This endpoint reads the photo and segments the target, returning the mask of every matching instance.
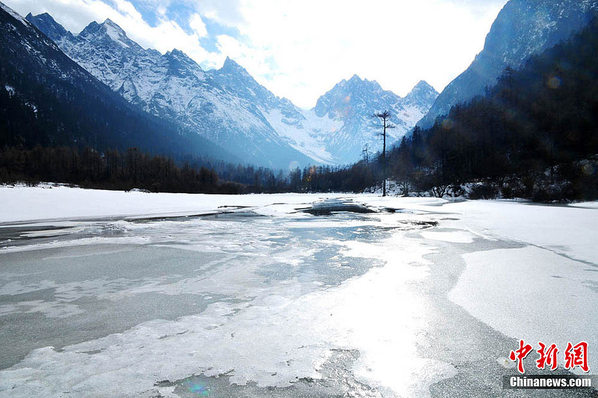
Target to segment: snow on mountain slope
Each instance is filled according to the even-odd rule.
[[[109,19],[100,24],[92,21],[78,36],[68,32],[47,13],[26,18],[50,37],[71,58],[130,102],[157,116],[178,122],[217,143],[248,162],[279,168],[302,166],[315,163],[344,164],[358,160],[366,142],[373,151],[379,148],[378,133],[371,116],[375,111],[389,109],[394,115],[393,122],[399,127],[392,132],[391,141],[400,139],[427,111],[438,93],[425,82],[420,82],[409,95],[403,99],[389,91],[385,91],[376,83],[355,77],[347,82],[343,80],[321,98],[313,110],[300,109],[286,99],[277,97],[259,83],[240,65],[228,57],[221,69],[205,71],[194,61],[177,49],[163,54],[155,50],[143,48],[129,38],[121,28]]]
[[[247,162],[277,168],[286,168],[291,164],[308,165],[315,161],[292,147],[268,124],[251,97],[238,95],[219,83],[217,75],[207,73],[194,61],[177,49],[161,55],[158,51],[143,48],[127,37],[125,32],[109,19],[100,24],[92,22],[82,32],[75,36],[67,32],[47,14],[36,16],[28,15],[27,18],[41,30],[48,33],[65,53],[93,75],[129,101],[150,113],[165,119],[177,122],[220,145]]]
[[[332,134],[340,129],[343,125],[338,121],[329,119],[319,118],[311,111],[302,110],[297,119],[289,119],[282,113],[280,109],[272,109],[270,110],[264,110],[264,115],[272,127],[283,137],[287,140],[292,147],[304,153],[320,163],[336,163],[337,161],[331,153],[325,149],[325,142],[315,134],[321,131]],[[328,119],[329,125],[325,125]]]
[[[0,128],[4,133],[4,144],[8,146],[33,147],[37,145],[72,146],[91,146],[98,150],[115,149],[122,151],[134,146],[144,151],[173,156],[190,155],[203,158],[239,162],[237,158],[208,140],[179,126],[144,112],[128,102],[67,56],[60,49],[57,44],[12,10],[0,2],[0,57],[2,64],[0,71],[0,85],[9,95],[2,110],[9,116],[0,118]],[[21,108],[20,104],[27,106],[33,112],[21,113],[15,110]],[[63,35],[65,31],[57,28],[52,31],[55,35]]]
[[[282,135],[288,138],[293,146],[312,157],[326,163],[347,164],[358,160],[366,144],[371,153],[381,150],[380,127],[373,114],[387,109],[393,114],[392,121],[398,128],[390,130],[387,145],[392,145],[402,138],[425,114],[437,96],[437,92],[428,84],[422,80],[404,99],[389,91],[384,91],[377,82],[364,80],[355,75],[349,81],[343,80],[321,98],[313,110],[301,110],[300,114],[282,114],[277,111],[270,111],[266,116],[271,125]]]
[[[436,118],[448,114],[452,106],[469,100],[478,95],[482,95],[487,86],[493,86],[506,67],[519,68],[529,57],[555,45],[559,42],[566,39],[586,25],[598,9],[598,0],[510,0],[499,14],[486,38],[484,49],[476,57],[470,67],[448,85],[438,97],[428,113],[417,125],[423,128],[427,128],[433,125]]]
[[[381,129],[379,122],[373,115],[380,111],[389,110],[392,115],[391,121],[397,128],[388,131],[389,137],[386,145],[391,145],[403,137],[428,110],[437,96],[437,92],[426,82],[419,82],[404,99],[389,91],[384,91],[377,82],[365,80],[355,75],[351,79],[342,81],[318,100],[314,112],[317,117],[337,121],[343,125],[333,133],[321,136],[328,150],[335,152],[338,158],[348,161],[354,160],[361,155],[364,145],[368,144],[369,152],[381,151],[382,141],[380,137]]]

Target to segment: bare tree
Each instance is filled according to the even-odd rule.
[[[387,130],[396,128],[390,122],[391,114],[387,109],[385,111],[373,114],[373,116],[383,121],[383,132],[380,134],[383,138],[383,149],[382,153],[383,167],[383,196],[387,196],[387,169],[386,150]]]
[[[363,159],[366,164],[369,163],[369,145],[366,143],[363,148],[362,153],[362,157]]]

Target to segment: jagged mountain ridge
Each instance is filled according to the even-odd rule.
[[[404,99],[390,92],[384,92],[377,83],[355,77],[349,87],[354,90],[345,106],[365,113],[360,117],[350,117],[331,108],[324,111],[323,99],[338,95],[340,85],[348,84],[344,80],[322,97],[313,110],[300,109],[286,99],[277,97],[253,79],[245,69],[228,57],[221,69],[204,71],[197,63],[180,51],[174,50],[162,55],[156,50],[144,49],[126,36],[125,31],[108,19],[104,23],[91,22],[78,36],[68,32],[48,14],[30,15],[26,18],[53,39],[66,54],[99,79],[132,103],[155,115],[181,123],[253,163],[276,167],[300,166],[315,162],[337,164],[353,162],[359,158],[363,146],[367,141],[374,150],[378,142],[375,128],[369,115],[379,110],[388,109],[397,115],[394,121],[398,127],[394,132],[393,138],[397,139],[404,135],[429,108],[437,94],[433,88],[422,82]],[[376,98],[383,93],[384,99]]]
[[[100,24],[92,22],[76,36],[63,31],[48,13],[35,17],[28,14],[27,18],[42,31],[63,32],[61,36],[55,36],[54,40],[66,54],[99,79],[130,102],[154,115],[180,124],[221,145],[247,163],[279,168],[287,167],[290,161],[294,161],[301,165],[313,163],[312,159],[291,147],[274,132],[255,112],[254,105],[244,98],[230,95],[215,81],[213,76],[202,70],[200,66],[182,52],[175,50],[163,54],[151,49],[146,50],[127,37],[125,32],[109,19]]]
[[[206,73],[192,60],[180,51],[175,50],[162,54],[154,50],[146,50],[130,39],[120,27],[108,19],[101,24],[92,22],[76,36],[66,33],[54,38],[59,47],[72,59],[130,102],[156,116],[181,124],[229,150],[245,162],[272,167],[286,167],[291,160],[303,165],[313,162],[310,158],[295,150],[277,136],[273,130],[252,112],[252,104],[240,98],[229,95],[216,84],[212,76]],[[40,18],[27,15],[28,19],[42,31],[63,32],[51,16],[42,13],[42,23],[37,23]]]
[[[422,128],[428,128],[432,126],[437,117],[447,115],[453,105],[466,102],[479,95],[484,94],[486,87],[494,86],[497,79],[507,67],[519,69],[530,56],[537,54],[568,38],[586,26],[598,7],[598,0],[510,0],[499,13],[486,38],[484,48],[476,57],[470,67],[449,84],[438,97],[425,117],[417,125]]]
[[[206,139],[140,110],[115,93],[61,51],[55,43],[10,8],[0,2],[0,57],[2,64],[0,71],[0,96],[2,101],[0,131],[2,145],[31,148],[37,145],[68,146],[91,146],[101,150],[112,149],[124,150],[133,147],[178,158],[191,154],[207,158],[234,161],[239,160]]]

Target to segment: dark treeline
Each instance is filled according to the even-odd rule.
[[[349,191],[359,192],[363,186],[372,186],[377,181],[372,172],[374,166],[361,162],[349,168],[323,166],[298,169],[286,174],[281,171],[275,172],[268,168],[229,164],[225,162],[187,158],[185,162],[175,162],[172,158],[144,153],[135,148],[131,148],[126,151],[111,150],[100,152],[88,147],[79,149],[71,147],[47,147],[37,146],[32,149],[8,147],[0,151],[0,183],[12,183],[23,182],[31,184],[42,182],[54,182],[71,184],[88,188],[127,190],[135,188],[156,192],[215,193],[251,193]]]
[[[41,181],[48,181],[74,184],[85,187],[94,188],[127,190],[135,188],[158,192],[217,193],[241,193],[246,188],[240,184],[219,181],[217,173],[212,169],[204,167],[193,167],[187,163],[179,167],[172,159],[162,156],[152,156],[141,152],[135,148],[122,152],[111,150],[101,153],[90,148],[79,149],[67,147],[44,147],[38,146],[32,149],[24,149],[8,148],[0,151],[0,182],[6,183],[25,182],[34,184]]]
[[[598,53],[598,20],[595,19],[584,31],[569,40],[529,60],[521,70],[507,69],[494,88],[488,89],[485,96],[476,98],[469,103],[453,107],[448,116],[438,119],[433,127],[424,131],[416,128],[410,137],[403,139],[399,146],[390,151],[388,163],[390,177],[400,183],[405,195],[409,190],[430,191],[439,196],[449,193],[462,194],[464,184],[475,183],[471,197],[494,197],[500,194],[504,197],[524,197],[538,200],[593,199],[598,198]],[[364,177],[364,169],[355,167],[319,177],[333,182],[338,175],[356,181]],[[368,188],[367,182],[360,189]]]
[[[290,173],[287,190],[294,192],[360,192],[375,185],[380,177],[379,168],[376,163],[370,163],[362,161],[348,167],[314,166],[302,170],[298,169]]]

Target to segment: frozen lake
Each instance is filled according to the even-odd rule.
[[[64,188],[0,188],[0,305],[0,396],[15,397],[46,396],[310,397],[329,396],[399,397],[542,396],[596,396],[593,391],[503,391],[502,376],[514,374],[514,364],[506,359],[520,338],[557,344],[564,349],[567,341],[588,341],[592,374],[598,367],[598,206],[594,203],[571,206],[539,206],[525,203],[494,201],[452,203],[430,198],[379,198],[369,195],[265,195],[231,196],[183,195],[110,192]],[[534,373],[531,355],[525,367]]]

